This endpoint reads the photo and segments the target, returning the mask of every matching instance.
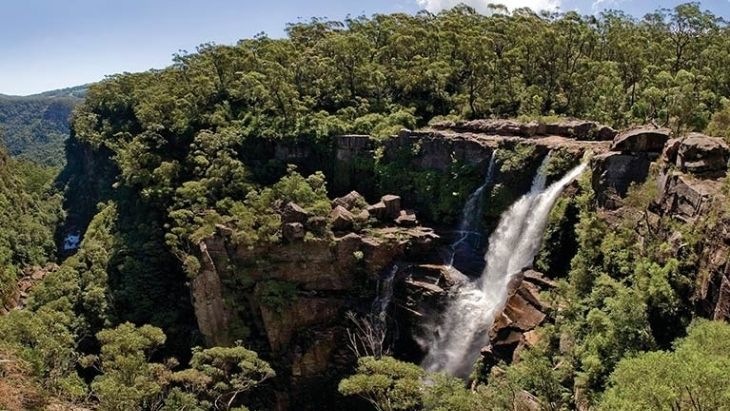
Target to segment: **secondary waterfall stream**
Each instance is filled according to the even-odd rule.
[[[464,245],[469,245],[469,241],[475,237],[480,238],[482,234],[478,231],[479,223],[484,204],[484,191],[491,185],[494,175],[496,163],[496,149],[491,155],[483,184],[472,193],[467,200],[463,209],[456,240],[451,244],[448,257],[446,263],[449,267],[453,266],[455,258],[460,248]]]
[[[465,281],[454,293],[450,303],[442,314],[427,344],[428,352],[422,364],[426,370],[446,373],[460,377],[467,377],[479,355],[481,348],[489,343],[489,331],[497,314],[504,308],[508,295],[508,286],[513,276],[532,264],[535,256],[539,251],[550,211],[565,187],[577,178],[587,166],[582,164],[573,169],[558,181],[546,188],[545,168],[549,160],[547,156],[533,180],[531,189],[502,214],[499,224],[490,237],[488,250],[485,256],[486,266],[479,280]]]

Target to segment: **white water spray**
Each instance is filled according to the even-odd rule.
[[[468,376],[483,347],[489,343],[489,332],[497,314],[503,310],[508,296],[508,286],[513,277],[531,264],[540,248],[549,213],[564,188],[578,177],[586,169],[584,163],[569,172],[560,180],[545,189],[546,181],[545,168],[550,156],[544,160],[533,181],[531,190],[510,207],[501,217],[499,224],[490,237],[489,248],[485,257],[487,264],[480,279],[464,283],[455,292],[453,299],[442,315],[428,343],[428,353],[423,362],[423,367],[429,371],[445,372],[463,378]]]

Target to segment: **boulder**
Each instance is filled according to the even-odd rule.
[[[348,210],[342,206],[336,206],[330,214],[330,221],[331,221],[333,230],[338,231],[346,231],[352,229],[354,220],[354,215]]]
[[[305,229],[303,224],[299,222],[295,222],[291,223],[287,223],[283,225],[282,230],[283,237],[289,242],[293,242],[301,240],[305,237]]]
[[[727,164],[730,157],[730,148],[722,139],[708,136],[697,133],[693,133],[680,141],[677,153],[676,165],[683,171],[695,174],[716,173],[718,172],[723,173],[727,170]]]
[[[288,202],[285,206],[282,212],[282,222],[286,224],[287,223],[300,223],[304,224],[308,219],[311,214],[297,204],[292,202]]]
[[[677,172],[667,175],[661,177],[657,202],[658,208],[663,215],[670,215],[681,220],[688,221],[692,220],[701,215],[708,209],[709,203],[722,189],[722,182],[714,180],[704,180],[696,178],[688,174],[684,174]]]
[[[364,208],[367,204],[364,197],[356,191],[351,191],[350,193],[342,197],[336,198],[333,202],[333,207],[341,206],[348,210]]]
[[[387,216],[387,208],[385,204],[381,201],[373,205],[368,206],[366,210],[369,214],[371,216],[375,218],[380,221],[384,221]]]
[[[354,259],[354,253],[360,249],[362,238],[358,235],[354,233],[350,233],[342,237],[335,238],[335,252],[338,264],[343,265],[353,261]]]
[[[670,130],[662,129],[639,128],[624,132],[616,136],[611,147],[611,151],[639,153],[642,152],[661,153],[671,134]]]
[[[324,235],[327,229],[327,225],[328,223],[327,218],[320,216],[316,216],[314,217],[310,217],[306,222],[305,226],[308,231],[310,231],[319,236]]]
[[[675,164],[677,159],[677,155],[681,144],[681,139],[677,138],[672,139],[668,140],[663,151],[662,156],[664,160],[667,164]]]
[[[414,227],[418,225],[418,221],[414,212],[409,210],[401,210],[398,217],[395,221],[397,225],[404,227]]]
[[[385,205],[386,210],[385,211],[386,216],[390,218],[395,219],[400,216],[401,208],[401,197],[394,195],[386,195],[381,198],[381,202]]]
[[[370,218],[370,213],[367,209],[363,209],[355,216],[355,220],[360,224],[364,224],[368,222]]]
[[[615,152],[610,152],[593,157],[591,162],[592,170],[592,185],[597,197],[599,205],[611,209],[615,209],[621,206],[621,199],[626,195],[631,184],[644,182],[648,176],[652,158],[645,153],[635,154],[627,154]]]

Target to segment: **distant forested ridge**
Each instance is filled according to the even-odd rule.
[[[81,86],[66,89],[50,91],[35,95],[24,97],[0,95],[0,127],[3,137],[2,142],[8,149],[10,155],[17,156],[45,165],[58,166],[64,163],[63,142],[68,137],[70,128],[70,116],[75,105],[82,101],[88,86]]]

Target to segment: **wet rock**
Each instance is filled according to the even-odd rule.
[[[292,223],[283,224],[282,231],[283,236],[287,241],[292,242],[298,241],[304,239],[305,235],[305,229],[303,223],[296,222]]]
[[[394,195],[386,195],[381,198],[381,202],[385,205],[386,209],[385,213],[387,217],[394,219],[398,218],[400,216],[401,208],[401,197]]]
[[[400,214],[396,220],[395,219],[396,224],[402,227],[415,227],[419,224],[416,216],[414,212],[409,210],[400,210]]]
[[[518,361],[520,352],[535,342],[540,337],[534,333],[535,329],[546,321],[548,306],[546,302],[541,299],[540,292],[555,285],[541,273],[531,270],[526,270],[513,278],[509,286],[509,297],[503,311],[496,316],[490,334],[491,343],[497,355],[503,360],[509,362]]]
[[[361,195],[356,191],[352,191],[345,196],[337,198],[333,201],[333,207],[341,206],[350,211],[363,208],[367,206],[367,203],[362,195]]]
[[[728,158],[730,160],[730,148],[722,139],[708,136],[697,133],[693,133],[680,141],[677,153],[677,165],[682,171],[697,174],[715,173],[720,172],[722,175],[727,169]]]
[[[654,157],[644,153],[638,154],[628,154],[616,152],[610,152],[593,157],[591,162],[592,172],[592,185],[600,205],[609,209],[615,209],[622,205],[621,199],[625,197],[631,184],[644,182],[648,176],[651,163]]]
[[[287,203],[282,212],[282,223],[300,223],[304,224],[308,219],[311,214],[297,204],[292,202]]]
[[[342,206],[336,206],[330,214],[330,220],[332,225],[332,229],[336,231],[346,231],[352,229],[354,220],[354,215],[348,210]]]
[[[644,152],[661,153],[671,134],[670,130],[662,129],[639,128],[624,132],[616,136],[611,147],[611,151],[638,153]]]

